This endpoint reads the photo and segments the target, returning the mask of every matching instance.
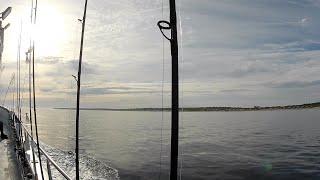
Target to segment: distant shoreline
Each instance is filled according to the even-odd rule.
[[[315,103],[297,105],[275,106],[269,106],[261,107],[263,106],[245,107],[190,107],[180,108],[180,111],[189,112],[199,112],[222,111],[226,112],[233,111],[252,111],[281,110],[305,109],[318,108],[320,108],[320,102]],[[172,109],[170,108],[121,108],[117,109],[113,108],[80,108],[80,110],[104,111],[152,111],[156,112],[159,111],[169,111]],[[67,110],[75,110],[75,108],[65,107],[58,107],[52,109]]]

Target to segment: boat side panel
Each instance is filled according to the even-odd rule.
[[[4,125],[4,130],[6,134],[7,134],[9,138],[5,140],[0,139],[0,179],[3,180],[22,180],[21,174],[21,170],[19,167],[14,148],[15,147],[15,143],[12,132],[9,127],[8,125],[9,115],[10,117],[9,112],[5,109],[1,107],[0,108],[0,120]]]

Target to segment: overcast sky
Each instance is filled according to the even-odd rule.
[[[240,106],[294,104],[307,103],[320,101],[320,0],[177,0],[179,25],[181,97],[183,106]],[[165,106],[170,106],[170,78],[171,64],[169,42],[165,40],[163,53],[163,38],[156,25],[158,20],[168,19],[168,2],[157,0],[89,0],[85,43],[82,94],[82,107],[160,107],[161,103],[163,66],[164,68],[164,94]],[[41,107],[74,106],[76,85],[72,75],[76,75],[81,25],[77,19],[82,18],[82,9],[84,2],[77,0],[39,0],[38,24],[33,32],[36,43],[36,76],[38,100]],[[22,23],[22,86],[27,89],[25,55],[30,38],[30,2],[18,0],[0,0],[1,9],[12,6],[12,14],[4,21],[13,24],[6,32],[5,49],[2,65],[6,66],[0,77],[1,93],[4,94],[12,73],[15,72],[18,36]]]

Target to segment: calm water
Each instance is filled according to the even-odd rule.
[[[244,112],[190,112],[182,114],[180,149],[180,168],[183,179],[188,180],[195,179],[199,180],[226,179],[314,179],[320,179],[320,109],[311,110]],[[163,122],[161,112],[121,112],[99,111],[81,111],[81,153],[94,158],[118,170],[121,179],[168,179],[169,163],[169,151],[170,113],[164,113]],[[65,151],[74,151],[74,111],[47,109],[39,109],[39,116],[41,140],[47,144]],[[161,169],[160,166],[160,153],[161,155]]]

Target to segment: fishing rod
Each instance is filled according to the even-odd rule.
[[[75,150],[76,158],[76,180],[80,180],[80,176],[79,159],[79,124],[80,106],[80,101],[81,75],[82,59],[83,51],[84,37],[85,27],[87,8],[87,4],[88,0],[85,0],[85,3],[83,17],[81,21],[82,23],[82,31],[81,36],[80,51],[79,58],[78,73],[77,80],[76,78],[77,84],[77,96],[76,115],[76,146]]]
[[[18,69],[17,76],[18,76],[17,79],[17,99],[20,101],[17,101],[18,112],[18,116],[21,121],[21,102],[20,97],[21,99],[20,83],[20,79],[21,63],[21,49],[22,33],[22,23],[21,21],[20,29],[18,45],[17,60],[17,71]]]
[[[32,114],[32,98],[31,81],[31,45],[29,49],[26,53],[26,62],[28,63],[28,67],[29,75],[28,73],[29,85],[29,120],[31,125],[30,127],[31,133],[31,137],[32,141],[34,141],[33,137],[34,137],[33,133],[33,129]],[[35,171],[35,177],[38,178],[38,175],[36,170],[35,157],[35,153],[32,143],[31,145],[33,157],[33,164]],[[28,117],[26,114],[26,118],[28,121]]]
[[[42,164],[40,148],[39,138],[38,131],[37,119],[36,102],[35,84],[35,42],[33,38],[32,53],[32,76],[33,82],[32,80],[33,90],[33,107],[34,119],[36,135],[37,144],[37,148],[39,160],[40,168],[42,179],[43,180],[44,180],[44,177]],[[34,25],[36,24],[37,16],[38,0],[35,0],[34,15],[33,23]]]
[[[21,36],[22,30],[21,32],[22,27],[20,25],[20,30],[18,42],[17,53],[16,60],[17,58],[16,70],[16,74],[19,74],[19,58],[21,50],[21,45],[20,41],[21,43],[20,39],[21,41]],[[19,97],[18,93],[19,95],[19,87],[18,82],[19,84],[18,80],[19,81],[19,77],[18,75],[18,79],[16,82],[16,102],[17,100],[16,107],[17,105],[16,110],[18,113],[18,107],[19,109],[18,105]]]
[[[170,180],[177,180],[178,176],[177,174],[178,164],[178,158],[179,136],[179,73],[178,52],[178,48],[177,25],[176,4],[175,0],[169,0],[170,10],[170,22],[163,20],[159,21],[157,24],[162,34],[166,39],[170,41],[171,48],[172,64],[172,97],[171,101],[172,105],[171,110],[171,150],[170,171]],[[164,30],[171,30],[171,37],[168,37],[164,32]]]
[[[16,118],[17,117],[21,122],[21,118],[20,114],[21,110],[20,105],[20,72],[21,54],[21,50],[22,32],[22,22],[21,20],[20,26],[20,30],[18,42],[17,57],[17,115],[19,116],[16,116],[16,113],[14,117]],[[22,142],[22,129],[20,128],[18,129],[19,137],[19,142]],[[23,149],[23,154],[25,154],[25,152]]]
[[[33,125],[32,116],[32,93],[31,82],[32,84],[31,75],[31,62],[32,44],[32,39],[30,35],[30,41],[29,48],[27,52],[25,52],[26,58],[26,62],[28,65],[28,84],[29,106],[29,117],[27,112],[26,114],[26,119],[27,123],[28,121],[30,122],[31,138],[33,143],[34,141]],[[38,178],[38,174],[36,170],[36,163],[35,156],[35,152],[33,144],[31,144],[32,156],[34,172],[35,173],[34,175],[37,180]],[[32,25],[33,21],[33,15],[34,5],[33,0],[31,0],[31,17],[30,22]],[[20,108],[20,121],[21,119],[21,106]],[[19,100],[21,103],[21,98],[19,94]],[[20,69],[20,63],[19,65],[19,71]],[[20,84],[19,87],[20,89]],[[20,95],[20,90],[19,93]]]
[[[34,57],[35,51],[35,47],[33,47],[32,50],[32,76],[33,82],[32,80],[33,88],[33,108],[34,118],[36,134],[37,146],[38,153],[39,159],[40,167],[42,178],[44,180],[42,164],[40,148],[39,138],[38,131],[37,119],[36,102],[35,85],[35,62]]]

